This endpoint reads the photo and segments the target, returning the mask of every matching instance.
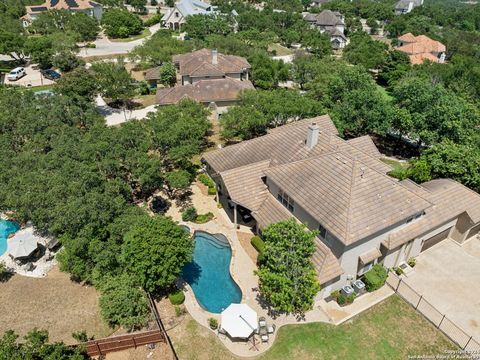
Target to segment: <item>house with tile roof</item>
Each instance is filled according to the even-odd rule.
[[[416,7],[423,5],[423,0],[399,0],[395,5],[394,11],[395,10],[395,15],[400,15],[405,14],[410,12]]]
[[[319,234],[315,241],[316,251],[312,258],[322,290],[317,297],[324,297],[362,275],[376,263],[381,263],[388,268],[400,265],[443,239],[450,237],[460,243],[480,232],[480,195],[452,180],[435,180],[419,185],[409,180],[400,181],[387,175],[392,169],[380,160],[381,155],[369,135],[345,141],[339,137],[335,126],[328,115],[314,118],[298,121],[273,129],[267,135],[206,153],[203,158],[207,172],[217,184],[217,201],[221,202],[227,210],[232,207],[232,218],[235,225],[242,221],[241,213],[249,212],[254,221],[250,224],[257,233],[270,224],[291,218],[306,224],[310,230],[318,230]]]
[[[322,12],[316,14],[312,13],[309,13],[304,16],[304,20],[310,23],[312,27],[318,29],[321,33],[325,33],[330,36],[331,44],[334,49],[340,49],[345,47],[348,43],[348,38],[344,35],[345,27],[345,21],[344,16],[340,13],[336,11],[327,10],[323,10]]]
[[[446,54],[446,46],[438,41],[432,39],[424,35],[415,36],[411,33],[406,33],[398,38],[399,46],[395,49],[405,53],[409,56],[411,64],[421,64],[427,60],[433,62],[440,63],[444,63]]]
[[[156,97],[156,103],[160,105],[167,105],[174,104],[185,98],[193,100],[209,106],[214,105],[218,112],[223,112],[227,107],[235,104],[238,100],[239,96],[242,91],[255,89],[253,85],[249,80],[249,71],[251,67],[246,59],[238,56],[228,55],[218,53],[216,49],[211,50],[207,49],[202,49],[189,53],[173,56],[172,60],[178,71],[177,82],[176,86],[157,90]],[[158,74],[159,70],[154,68],[146,72],[146,78],[151,82]]]
[[[162,18],[161,21],[163,25],[173,30],[178,30],[185,23],[188,16],[197,15],[213,15],[217,14],[216,7],[209,4],[200,0],[180,0],[174,4],[174,7],[169,10]]]
[[[83,12],[93,17],[100,22],[102,17],[103,9],[102,5],[96,2],[89,0],[47,0],[44,4],[38,5],[26,6],[26,14],[22,18],[24,26],[27,26],[34,20],[42,13],[52,10],[65,10],[71,12]]]

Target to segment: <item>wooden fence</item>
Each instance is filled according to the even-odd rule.
[[[101,339],[88,341],[89,342],[82,344],[85,346],[87,355],[92,356],[96,356],[105,355],[106,353],[124,350],[130,348],[134,348],[143,345],[160,342],[167,342],[160,328],[155,330],[147,331],[109,337]]]

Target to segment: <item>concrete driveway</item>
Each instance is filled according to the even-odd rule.
[[[451,239],[447,239],[424,252],[419,255],[413,274],[409,274],[409,276],[403,280],[446,316],[478,341],[480,340],[480,239],[474,238],[461,246]]]
[[[133,50],[137,46],[141,45],[155,33],[160,29],[160,24],[156,24],[148,28],[151,34],[145,38],[132,41],[128,42],[114,42],[110,41],[107,37],[103,35],[94,42],[96,46],[95,48],[81,48],[78,54],[80,57],[103,56],[120,54],[126,54]]]
[[[45,78],[41,75],[40,71],[36,65],[30,65],[25,67],[26,75],[20,79],[15,81],[11,81],[6,78],[6,75],[4,81],[5,85],[14,85],[30,87],[31,86],[51,85],[55,83],[54,82]]]
[[[148,113],[156,111],[156,105],[152,105],[141,109],[132,110],[128,110],[125,112],[120,109],[115,109],[109,106],[103,99],[99,94],[95,100],[96,106],[98,111],[105,119],[107,126],[112,126],[119,125],[125,122],[135,119],[140,120],[146,117]]]

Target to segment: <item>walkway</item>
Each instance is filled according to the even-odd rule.
[[[107,126],[115,126],[134,119],[140,120],[146,117],[148,113],[157,111],[155,110],[156,105],[149,106],[141,109],[133,110],[128,110],[124,111],[120,109],[116,109],[108,106],[102,97],[98,95],[95,100],[96,107],[99,112],[105,119]]]
[[[246,357],[255,356],[268,350],[272,345],[280,327],[287,324],[299,324],[311,322],[339,323],[357,314],[394,293],[386,285],[383,289],[388,290],[364,295],[359,300],[363,300],[341,309],[345,312],[332,320],[332,316],[324,300],[316,302],[313,309],[306,313],[304,318],[300,319],[292,315],[271,316],[266,308],[257,300],[258,292],[258,279],[254,274],[256,265],[243,248],[238,239],[237,232],[224,209],[218,209],[213,196],[207,196],[200,190],[201,185],[193,184],[192,189],[192,202],[199,213],[211,212],[216,216],[213,220],[205,224],[185,223],[193,230],[202,230],[212,233],[222,233],[231,241],[232,253],[231,274],[242,290],[242,303],[246,303],[256,311],[259,317],[265,316],[268,324],[276,324],[275,334],[271,335],[269,343],[262,343],[258,345],[259,351],[250,350],[251,343],[242,342],[234,342],[226,337],[219,337],[223,344],[235,355]],[[218,319],[220,324],[220,315],[207,312],[198,304],[191,288],[187,286],[185,293],[186,297],[185,306],[194,319],[202,325],[208,328],[208,318],[213,317]],[[172,206],[166,214],[181,222],[181,217],[177,208]],[[238,232],[250,232],[249,228],[242,226]]]
[[[150,35],[144,38],[128,42],[113,42],[109,40],[106,36],[102,35],[94,42],[96,48],[85,48],[81,49],[78,55],[81,57],[85,57],[117,55],[127,54],[131,51],[137,46],[141,45],[155,33],[160,29],[160,24],[156,24],[150,27],[149,26]]]

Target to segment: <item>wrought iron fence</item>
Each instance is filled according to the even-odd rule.
[[[444,314],[439,311],[420,294],[417,292],[394,273],[390,272],[387,279],[387,284],[401,297],[440,330],[463,350],[468,354],[471,354],[474,359],[480,358],[480,343],[456,324]]]

